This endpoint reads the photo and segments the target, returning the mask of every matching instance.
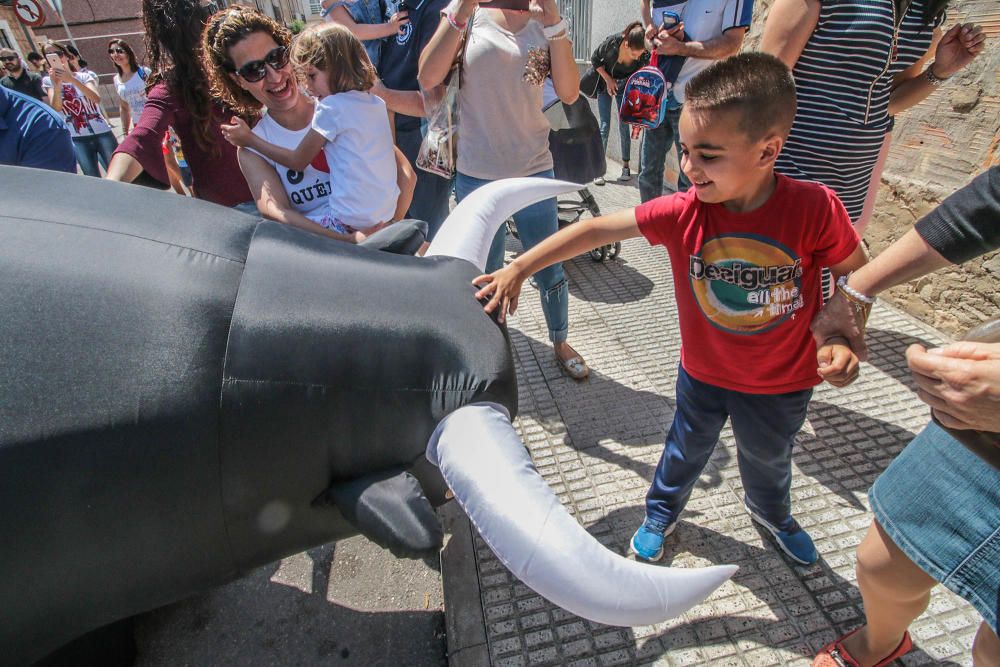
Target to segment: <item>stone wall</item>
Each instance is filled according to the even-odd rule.
[[[981,24],[988,39],[985,51],[966,69],[917,106],[898,116],[872,222],[865,232],[865,239],[875,255],[904,233],[950,193],[958,189],[988,167],[1000,164],[1000,4],[995,0],[960,0],[952,3],[945,29],[958,21]],[[1000,253],[992,253],[958,267],[942,270],[910,284],[892,289],[884,298],[954,337],[984,320],[1000,316]],[[747,48],[757,47],[765,15],[773,0],[757,0],[754,25],[747,41]]]

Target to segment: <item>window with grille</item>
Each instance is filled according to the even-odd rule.
[[[570,22],[573,42],[574,58],[578,60],[589,60],[591,54],[592,0],[558,0],[561,15]]]
[[[322,12],[322,7],[321,0],[309,0],[308,6],[311,15],[316,16],[320,15]]]

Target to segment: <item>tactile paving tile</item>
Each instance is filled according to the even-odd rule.
[[[860,379],[847,389],[817,388],[794,458],[793,510],[798,521],[812,533],[822,558],[812,567],[797,566],[785,559],[745,513],[732,433],[726,428],[673,537],[668,540],[666,561],[681,568],[728,562],[740,565],[739,573],[702,605],[657,627],[613,628],[586,621],[552,605],[515,579],[476,536],[476,552],[490,655],[494,665],[699,665],[728,666],[807,665],[821,645],[860,624],[863,614],[854,571],[854,552],[872,520],[866,493],[876,476],[927,422],[929,413],[913,392],[902,353],[911,342],[940,343],[944,338],[909,316],[880,303],[870,321],[871,362],[864,365]],[[624,555],[629,537],[644,517],[643,499],[658,460],[672,414],[680,341],[671,275],[666,252],[638,238],[625,242],[619,259],[600,264],[583,255],[565,264],[571,287],[569,342],[589,361],[591,379],[579,384],[563,375],[555,362],[538,298],[526,291],[509,325],[518,369],[520,404],[516,424],[542,476],[581,524],[607,547]],[[939,586],[928,610],[911,628],[917,648],[902,661],[905,665],[971,664],[970,647],[980,620],[973,608]],[[638,204],[634,186],[591,187],[605,213]],[[521,251],[518,241],[508,240],[508,257]]]

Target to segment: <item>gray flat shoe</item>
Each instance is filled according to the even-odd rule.
[[[564,373],[575,380],[580,381],[586,379],[589,375],[589,368],[584,360],[581,356],[578,355],[566,360],[562,360],[556,355],[556,359]]]

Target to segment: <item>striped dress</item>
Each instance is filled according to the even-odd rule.
[[[924,0],[912,0],[897,30],[893,0],[822,0],[821,13],[815,30],[809,39],[793,71],[798,95],[798,107],[791,134],[777,162],[777,171],[795,178],[818,181],[834,190],[843,202],[852,220],[856,222],[861,215],[873,170],[886,134],[892,129],[892,119],[887,112],[893,77],[919,60],[930,46],[934,27],[923,23]]]

